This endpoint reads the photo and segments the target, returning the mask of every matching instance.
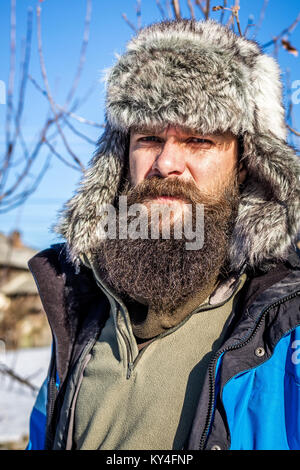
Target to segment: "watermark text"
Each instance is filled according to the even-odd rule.
[[[204,204],[196,204],[193,208],[193,204],[165,204],[153,203],[149,205],[138,203],[127,206],[127,196],[120,196],[118,214],[113,204],[106,204],[98,215],[99,219],[97,226],[97,235],[98,239],[118,239],[122,240],[129,239],[149,239],[156,240],[161,236],[162,239],[180,239],[184,238],[187,241],[185,245],[187,250],[198,250],[202,248],[204,243]]]
[[[299,104],[300,102],[300,80],[296,80],[292,82],[292,84],[291,88],[294,89],[296,90],[292,93],[291,100],[293,104]]]

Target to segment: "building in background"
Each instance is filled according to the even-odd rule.
[[[14,230],[9,237],[0,232],[0,340],[4,341],[6,349],[15,349],[23,347],[45,346],[51,343],[51,333],[39,296],[35,282],[28,268],[27,261],[37,252],[31,248],[23,245],[20,232]]]

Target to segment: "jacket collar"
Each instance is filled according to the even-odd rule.
[[[79,352],[75,345],[82,344],[88,338],[96,335],[109,314],[109,302],[106,296],[98,287],[91,270],[87,267],[81,265],[80,270],[76,271],[74,264],[68,258],[65,243],[60,243],[40,252],[28,261],[29,268],[33,275],[53,334],[57,367],[61,382],[65,376],[72,357],[78,356]],[[300,258],[292,249],[285,263],[280,263],[273,269],[265,273],[258,273],[248,278],[244,286],[243,310],[251,306],[257,298],[265,293],[265,300],[269,299],[267,290],[272,289],[272,295],[274,299],[280,295],[276,286],[272,287],[286,277],[286,282],[281,285],[286,290],[291,285],[295,289],[295,282],[299,282],[299,272],[294,277],[288,277],[291,271],[300,271]],[[228,293],[236,286],[233,278],[228,284]]]

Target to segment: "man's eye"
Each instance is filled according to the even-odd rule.
[[[214,143],[211,140],[202,138],[190,138],[188,141],[188,142],[202,144],[211,145]]]
[[[139,137],[138,141],[143,142],[157,142],[161,140],[158,137],[154,136],[145,136],[140,138]]]

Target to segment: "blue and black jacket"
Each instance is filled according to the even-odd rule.
[[[279,450],[300,449],[300,258],[292,247],[288,258],[267,272],[256,272],[249,276],[242,289],[238,307],[230,319],[227,334],[223,344],[210,363],[194,419],[186,449],[257,450]],[[80,365],[96,341],[109,314],[109,301],[97,285],[90,270],[83,266],[77,274],[73,265],[68,261],[64,244],[58,244],[35,255],[29,262],[29,267],[35,279],[53,335],[52,357],[47,377],[41,388],[31,415],[29,449],[60,449],[73,448],[69,441],[72,434],[69,403],[74,407],[74,396],[66,397],[67,383],[71,376],[76,378]]]

